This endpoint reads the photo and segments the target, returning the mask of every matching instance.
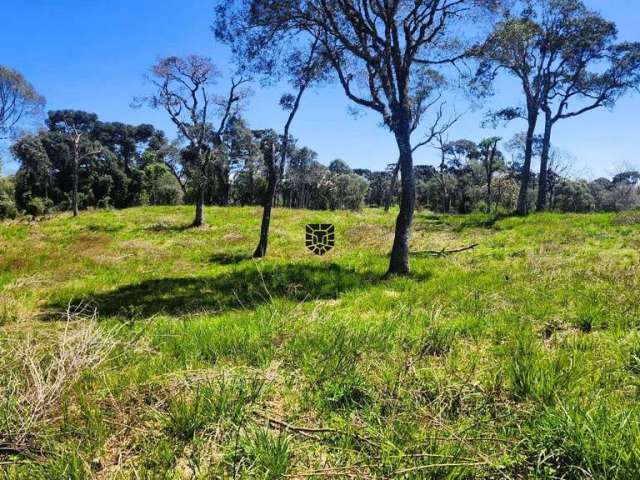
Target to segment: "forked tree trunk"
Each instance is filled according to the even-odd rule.
[[[529,116],[529,124],[526,136],[525,145],[525,154],[524,163],[522,169],[521,182],[517,207],[517,215],[526,215],[528,212],[528,191],[530,180],[530,174],[533,151],[534,134],[536,125],[537,117],[533,116]]]
[[[410,270],[409,263],[409,253],[412,223],[415,206],[415,188],[413,167],[412,150],[410,140],[410,133],[407,122],[405,125],[401,125],[395,135],[399,150],[400,156],[399,160],[401,176],[401,184],[402,188],[401,195],[400,210],[396,221],[395,234],[387,276],[396,275],[404,275],[408,274]]]
[[[545,112],[545,125],[542,150],[541,155],[541,160],[539,176],[539,185],[537,203],[537,210],[542,211],[546,210],[547,206],[548,176],[550,148],[550,142],[552,125],[551,114],[550,112]]]

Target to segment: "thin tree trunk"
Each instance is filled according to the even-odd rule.
[[[72,200],[73,216],[76,217],[79,215],[78,198],[79,171],[79,164],[77,151],[74,156],[74,164],[73,187],[73,193]]]
[[[442,157],[441,161],[440,170],[441,194],[442,194],[442,209],[443,213],[449,213],[450,207],[449,196],[446,184],[445,171],[445,154],[444,149],[441,152]]]
[[[277,180],[276,166],[273,165],[269,174],[268,184],[263,211],[261,226],[260,240],[256,249],[253,255],[254,258],[263,258],[267,254],[271,214],[276,192]],[[275,157],[273,160],[275,164]]]
[[[255,251],[253,257],[260,258],[266,256],[268,244],[268,239],[270,224],[271,212],[276,193],[278,180],[283,177],[289,145],[289,134],[291,125],[299,108],[302,97],[307,88],[307,84],[303,82],[298,91],[297,96],[284,128],[280,159],[280,165],[276,165],[276,156],[275,145],[271,145],[271,160],[272,164],[263,213],[260,240],[258,246]]]
[[[497,154],[497,139],[494,143],[490,153],[489,152],[490,157],[487,160],[486,165],[487,187],[487,213],[491,213],[492,195],[492,182],[494,171],[493,172],[495,157]]]
[[[545,126],[543,140],[539,178],[539,185],[537,203],[537,210],[542,211],[546,210],[547,206],[548,171],[548,167],[550,150],[550,144],[552,124],[551,113],[552,112],[548,111],[545,114]]]
[[[405,124],[400,126],[399,131],[395,134],[400,154],[399,161],[400,165],[402,190],[401,195],[400,210],[396,221],[395,234],[387,276],[398,274],[403,275],[408,274],[410,270],[409,263],[409,254],[411,230],[415,206],[415,187],[413,167],[412,149],[410,142],[410,133],[407,121]]]
[[[533,152],[533,146],[535,130],[537,119],[537,115],[529,115],[528,123],[528,127],[525,144],[525,156],[521,176],[521,182],[517,206],[517,215],[526,215],[528,212],[528,191],[530,180],[530,175]]]

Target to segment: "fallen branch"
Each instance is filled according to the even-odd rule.
[[[453,254],[471,250],[479,246],[479,244],[475,243],[477,244],[472,244],[467,246],[455,249],[447,250],[444,248],[438,251],[432,250],[423,251],[419,252],[414,252],[413,255],[421,256],[444,257]]]
[[[282,420],[271,417],[259,411],[254,411],[255,415],[282,429],[291,431],[316,440],[322,440],[317,434],[326,433],[345,436],[350,436],[359,441],[366,443],[374,448],[380,448],[380,445],[369,439],[361,436],[357,434],[330,428],[298,426],[286,422]]]

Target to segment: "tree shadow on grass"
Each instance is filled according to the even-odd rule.
[[[345,292],[365,288],[381,281],[380,273],[373,272],[361,272],[335,264],[298,264],[263,266],[249,264],[237,267],[234,271],[216,276],[202,276],[154,279],[124,286],[112,291],[85,298],[82,302],[94,302],[101,316],[118,316],[131,319],[146,318],[156,314],[181,315],[192,313],[219,313],[232,309],[249,309],[279,299],[302,301],[318,299],[335,299]],[[65,304],[49,305],[55,309],[66,308]]]
[[[238,264],[244,261],[252,259],[252,256],[246,253],[234,253],[222,252],[213,254],[209,259],[210,262],[215,264],[222,265],[227,265]]]
[[[161,222],[156,223],[156,224],[149,226],[143,228],[144,231],[150,233],[178,233],[190,230],[196,230],[197,228],[192,223],[184,224],[168,224]]]

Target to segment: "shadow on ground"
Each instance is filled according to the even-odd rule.
[[[147,318],[155,314],[183,315],[190,313],[219,313],[232,309],[254,308],[276,299],[285,299],[295,301],[304,301],[318,299],[335,299],[345,292],[366,287],[381,281],[380,273],[358,271],[335,264],[290,264],[263,266],[251,264],[237,266],[234,271],[216,276],[202,276],[154,279],[121,287],[113,291],[84,298],[82,302],[90,302],[96,306],[101,317],[114,316],[129,318]],[[66,308],[67,302],[49,306],[54,309]]]
[[[238,264],[244,261],[253,259],[251,255],[244,253],[234,253],[221,252],[212,255],[209,259],[210,262],[216,264],[221,265],[225,265]]]

